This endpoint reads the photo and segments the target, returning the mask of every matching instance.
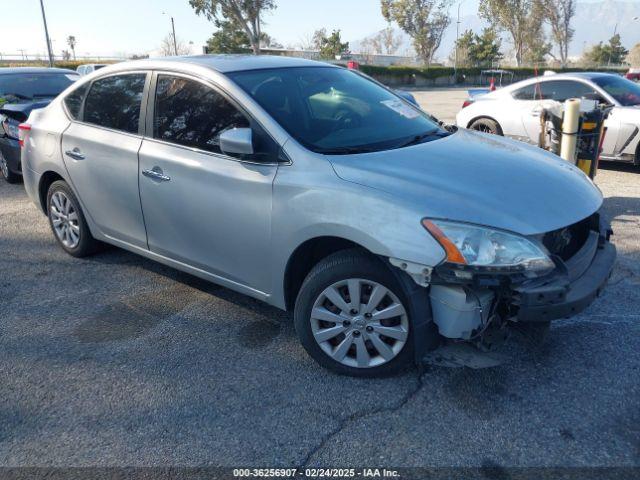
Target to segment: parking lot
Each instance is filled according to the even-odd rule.
[[[467,466],[501,468],[517,466],[640,466],[640,169],[610,164],[598,173],[597,182],[606,197],[604,209],[612,221],[619,255],[617,268],[603,296],[578,317],[554,323],[548,343],[535,350],[515,341],[507,350],[513,360],[493,369],[477,370],[433,367],[382,380],[364,380],[338,376],[321,369],[299,346],[289,315],[233,292],[114,248],[80,261],[65,254],[55,243],[46,219],[28,199],[21,185],[0,184],[0,466],[203,466]],[[450,122],[464,99],[464,89],[413,92],[427,110]]]

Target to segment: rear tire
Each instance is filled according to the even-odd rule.
[[[11,184],[19,183],[22,178],[22,176],[16,173],[12,172],[9,168],[8,163],[0,151],[0,172],[5,181]]]
[[[296,301],[294,315],[295,328],[301,342],[308,354],[324,367],[337,373],[359,377],[375,377],[391,375],[407,367],[414,358],[414,341],[412,315],[416,310],[409,300],[416,301],[416,295],[409,296],[403,284],[392,270],[376,257],[358,249],[339,251],[327,257],[314,267],[303,282]]]
[[[491,119],[487,118],[480,118],[475,120],[470,124],[469,129],[501,136],[503,136],[502,130],[499,124],[495,121]]]
[[[77,198],[69,186],[65,181],[57,180],[50,185],[47,196],[47,214],[52,231],[59,244],[68,254],[79,258],[92,254],[98,250],[100,243],[93,238],[89,229]]]

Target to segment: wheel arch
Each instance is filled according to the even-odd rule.
[[[500,133],[500,135],[504,135],[503,131],[502,126],[499,121],[490,115],[484,114],[480,115],[478,115],[469,120],[466,127],[465,128],[469,129],[474,122],[478,120],[485,119],[490,120],[496,123]]]
[[[47,211],[47,195],[49,188],[53,182],[60,180],[67,182],[65,178],[57,172],[53,170],[46,170],[41,176],[38,183],[38,197],[41,209],[46,215]]]
[[[342,250],[357,248],[371,254],[373,253],[363,246],[351,240],[337,236],[328,235],[326,236],[318,236],[307,240],[300,244],[292,253],[287,261],[283,281],[283,288],[285,308],[288,311],[293,310],[296,298],[304,280],[313,267],[323,259],[332,254]]]

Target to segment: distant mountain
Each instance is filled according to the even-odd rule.
[[[623,44],[628,49],[640,42],[640,1],[627,1],[605,0],[600,2],[588,3],[578,3],[572,25],[575,30],[575,35],[570,46],[570,56],[579,57],[584,49],[601,41],[606,42],[613,34],[615,29],[621,36]],[[453,49],[456,36],[456,23],[455,12],[452,8],[453,19],[451,24],[445,33],[440,47],[436,54],[438,61],[446,61]],[[461,35],[465,30],[471,29],[478,32],[487,25],[477,14],[461,16],[459,30]],[[401,45],[397,51],[398,55],[413,55],[412,42],[408,35],[397,28],[397,32],[402,38]],[[359,52],[361,43],[364,39],[350,41],[351,51]],[[502,51],[507,55],[511,48],[508,37],[504,36]],[[373,36],[378,32],[373,32],[369,37]]]

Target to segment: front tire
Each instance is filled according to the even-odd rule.
[[[69,254],[75,257],[83,257],[94,253],[99,248],[99,242],[93,238],[89,229],[77,198],[67,183],[59,179],[50,185],[47,196],[47,213],[52,231],[60,246]]]
[[[314,267],[304,281],[296,301],[294,316],[295,328],[302,344],[311,357],[324,367],[337,373],[360,377],[373,377],[390,375],[406,367],[413,358],[414,347],[411,314],[413,310],[404,287],[394,272],[380,260],[359,249],[341,251],[329,256]]]

